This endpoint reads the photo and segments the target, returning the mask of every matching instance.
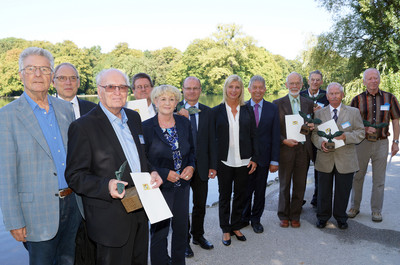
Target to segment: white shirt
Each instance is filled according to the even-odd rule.
[[[74,113],[75,113],[75,117],[76,119],[80,118],[81,115],[80,114],[79,103],[76,95],[71,101],[70,101],[73,107]],[[66,100],[62,98],[62,97],[58,95],[58,99],[59,98],[65,101],[66,101]]]
[[[150,117],[148,118],[151,118],[155,116],[156,114],[156,112],[155,112],[153,104],[150,104],[148,107],[148,109]]]
[[[332,119],[333,119],[334,114],[333,110],[336,109],[330,105],[329,104],[330,110],[330,111]],[[336,108],[337,110],[337,117],[339,117],[340,110],[341,106],[341,104]]]
[[[226,104],[225,103],[228,118],[229,126],[229,147],[228,152],[227,161],[221,161],[226,165],[232,167],[238,167],[247,166],[252,158],[246,159],[241,159],[240,153],[239,138],[239,122],[240,108],[239,104],[236,108],[237,112],[235,117],[234,117],[230,107]]]
[[[308,93],[311,98],[313,97],[317,97],[319,95],[319,91],[321,90],[318,89],[317,93],[313,95],[311,94],[309,89],[308,88]]]

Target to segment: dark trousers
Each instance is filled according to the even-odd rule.
[[[29,251],[29,265],[73,265],[75,257],[75,240],[77,231],[82,218],[77,206],[76,199],[74,194],[71,194],[59,200],[60,215],[58,232],[51,240],[36,242],[31,242],[29,241],[24,243],[25,248]]]
[[[309,162],[310,158],[304,145],[300,143],[292,148],[285,145],[281,146],[279,166],[279,183],[280,187],[278,209],[278,216],[280,220],[300,220],[300,216],[305,192],[307,174],[309,166]],[[291,192],[291,184],[293,184],[292,191],[292,195]]]
[[[188,228],[189,195],[189,185],[184,186],[162,189],[162,193],[174,217],[151,225],[151,237],[150,256],[152,265],[164,265],[168,264],[168,243],[167,239],[170,226],[172,226],[171,253],[172,264],[177,265],[181,265],[185,264],[185,252],[187,244]]]
[[[353,180],[354,173],[341,174],[337,170],[335,166],[333,171],[329,173],[319,172],[318,193],[317,214],[317,218],[322,221],[328,221],[332,215],[332,203],[333,177],[335,177],[335,189],[334,193],[333,214],[334,218],[339,222],[345,223],[348,218],[346,212],[347,207]]]
[[[219,160],[218,169],[219,200],[219,216],[220,226],[223,232],[224,233],[228,233],[234,230],[239,230],[241,227],[241,217],[246,201],[247,188],[249,175],[249,170],[246,166],[238,167],[231,167],[227,166],[220,161]],[[232,212],[231,209],[230,204],[232,193],[232,183],[233,185],[233,193]]]
[[[204,233],[204,220],[206,212],[206,205],[208,190],[208,180],[206,181],[202,180],[199,175],[197,169],[196,169],[190,183],[191,189],[192,187],[193,197],[192,222],[191,226],[189,220],[188,228],[194,239],[201,237]],[[188,239],[190,242],[190,235],[188,232]]]
[[[314,171],[314,191],[312,199],[311,204],[316,205],[317,205],[318,189],[318,172],[315,168]],[[315,166],[316,157],[317,153],[317,150],[315,146],[313,144],[313,156],[312,160]]]
[[[246,204],[242,216],[242,221],[244,222],[259,223],[265,206],[265,193],[267,184],[268,172],[269,166],[258,166],[255,172],[249,175]],[[252,198],[254,193],[254,199]]]
[[[140,265],[147,264],[148,260],[148,236],[149,232],[148,225],[148,220],[144,210],[143,209],[136,211],[129,214],[129,218],[131,219],[131,225],[129,237],[127,242],[123,246],[119,247],[110,247],[99,244],[96,245],[97,250],[96,255],[96,265]]]

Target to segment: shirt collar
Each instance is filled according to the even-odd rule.
[[[106,115],[110,122],[112,123],[116,121],[122,121],[123,125],[124,124],[128,121],[128,119],[125,112],[123,108],[122,107],[120,111],[121,115],[121,120],[107,109],[101,104],[101,101],[99,104],[101,108]]]
[[[253,108],[256,103],[251,99],[250,98],[250,103]],[[260,108],[264,107],[263,106],[263,100],[262,100],[258,103]]]
[[[376,96],[378,94],[381,96],[382,96],[382,93],[380,89],[378,89],[378,93],[376,94],[374,95]],[[368,90],[366,90],[366,94],[372,96],[375,96],[373,95],[371,93],[370,94]]]
[[[79,105],[79,103],[76,94],[73,99],[70,101],[69,102],[73,103],[75,105]],[[65,101],[68,101],[66,100],[59,95],[57,95],[57,97]]]
[[[315,97],[319,95],[320,91],[320,89],[318,89],[317,93],[313,95],[310,93],[309,89],[307,89],[308,93],[310,97]]]
[[[290,94],[288,94],[290,101],[291,102],[293,102],[294,99],[298,99],[298,102],[300,102],[300,96],[299,94],[296,98],[294,97]]]
[[[330,110],[331,114],[335,108],[330,105],[329,104]],[[340,105],[336,108],[339,112],[340,111],[342,103],[340,103]]]
[[[27,101],[31,107],[32,110],[35,110],[36,108],[40,108],[38,104],[31,98],[30,98],[28,94],[24,92],[23,94],[25,97]],[[53,105],[52,104],[50,100],[48,95],[47,94],[47,98],[49,105],[49,107]]]
[[[188,103],[186,102],[188,101],[184,100],[185,108],[186,109],[190,108],[191,107],[193,106]],[[194,107],[199,108],[199,102],[195,102],[197,103],[194,105]]]

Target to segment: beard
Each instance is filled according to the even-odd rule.
[[[300,90],[297,92],[293,92],[289,90],[289,93],[290,95],[295,97],[299,95],[300,94]]]

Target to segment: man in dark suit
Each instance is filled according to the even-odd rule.
[[[314,114],[318,110],[328,105],[329,105],[326,95],[326,91],[321,89],[323,82],[323,75],[319,70],[315,70],[309,74],[309,81],[308,79],[309,88],[300,92],[300,95],[310,99],[314,99]],[[313,197],[310,203],[315,207],[317,207],[318,183],[318,173],[316,169],[314,169],[314,175],[315,185]],[[315,165],[317,150],[313,144],[313,153],[312,160]]]
[[[53,80],[53,85],[57,92],[57,97],[67,101],[71,102],[73,107],[76,119],[85,114],[95,107],[97,105],[92,102],[80,99],[77,96],[78,89],[80,86],[80,79],[79,74],[75,66],[69,63],[62,63],[55,68]]]
[[[192,129],[195,146],[196,158],[196,168],[190,184],[192,189],[193,195],[192,226],[189,221],[189,228],[193,238],[193,244],[198,245],[204,249],[212,249],[214,245],[204,238],[204,221],[206,210],[206,203],[208,191],[208,178],[214,179],[216,175],[216,153],[211,150],[214,145],[215,135],[211,125],[211,117],[212,113],[210,108],[198,102],[201,92],[201,84],[199,79],[190,75],[184,80],[182,89],[184,97],[183,103],[184,107],[178,113],[190,119],[192,125]],[[192,257],[194,254],[190,246],[190,235],[188,232],[188,242],[185,254],[186,257]],[[192,114],[187,110],[191,108],[198,108],[200,112]]]
[[[272,173],[277,171],[279,167],[280,137],[280,129],[278,109],[276,105],[262,99],[266,91],[265,81],[263,77],[256,75],[251,78],[248,89],[251,95],[251,99],[246,103],[254,110],[257,128],[256,133],[258,141],[259,151],[258,167],[249,177],[248,196],[245,208],[242,215],[243,226],[247,226],[251,220],[251,225],[255,233],[262,233],[264,230],[262,225],[260,219],[264,210],[265,202],[265,194],[268,175],[268,170]],[[254,193],[254,202],[253,200]]]
[[[122,183],[128,188],[134,185],[129,172],[147,172],[151,169],[145,154],[140,115],[135,112],[124,108],[129,90],[129,82],[127,76],[117,69],[107,69],[99,73],[96,80],[100,102],[93,110],[71,124],[69,132],[66,178],[69,185],[76,193],[82,196],[89,237],[96,242],[96,264],[147,264],[148,256],[148,221],[143,208],[127,214],[120,200],[125,196],[125,190],[119,195],[117,188],[117,183]],[[120,182],[115,177],[115,173],[125,161],[129,161]],[[153,171],[151,175],[156,188],[163,182],[157,172]]]
[[[306,142],[299,142],[294,139],[287,139],[286,131],[285,116],[288,115],[297,114],[301,110],[304,114],[313,114],[313,103],[311,100],[298,96],[303,85],[302,76],[296,72],[292,72],[287,76],[285,85],[290,90],[288,95],[273,101],[278,107],[280,119],[281,139],[279,167],[280,166],[279,174],[280,190],[279,195],[278,216],[280,220],[280,226],[285,228],[289,226],[289,220],[292,227],[296,228],[300,227],[300,217],[303,201],[310,158],[312,155],[312,148],[310,135],[306,135]],[[312,131],[315,124],[308,124]],[[290,189],[292,181],[292,196],[290,196]]]

